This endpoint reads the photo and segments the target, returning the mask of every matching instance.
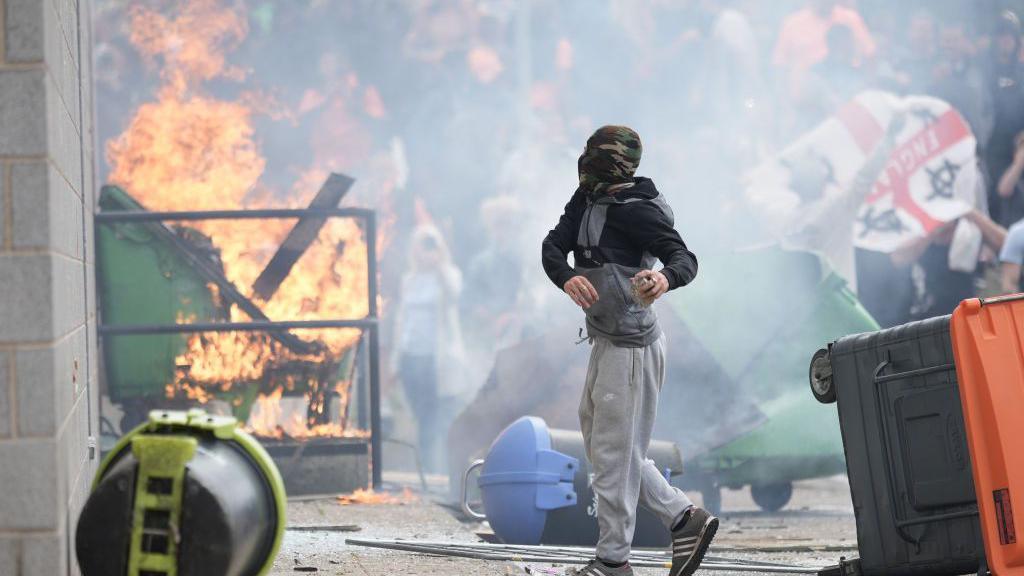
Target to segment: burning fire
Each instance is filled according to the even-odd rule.
[[[282,202],[259,183],[266,163],[254,139],[254,115],[283,112],[263,109],[274,104],[257,94],[247,93],[230,102],[203,93],[202,84],[212,79],[244,80],[245,73],[229,65],[224,54],[241,43],[248,33],[246,16],[239,6],[223,7],[215,0],[192,0],[176,5],[174,18],[137,4],[130,9],[131,41],[148,62],[161,66],[161,84],[156,100],[139,106],[125,131],[107,145],[111,182],[122,186],[149,210],[162,211],[277,207],[306,208],[327,172],[314,166]],[[234,405],[250,405],[249,429],[258,435],[276,437],[363,435],[338,420],[328,420],[332,401],[345,405],[352,374],[339,370],[361,335],[357,329],[294,332],[300,339],[320,342],[317,352],[295,352],[262,333],[206,333],[189,336],[186,351],[176,359],[179,369],[175,382],[167,383],[168,396],[190,398],[203,404],[226,392]],[[272,319],[309,320],[328,318],[360,318],[367,315],[367,254],[364,234],[356,220],[330,219],[270,299],[262,302],[253,292],[252,285],[295,223],[294,219],[190,222],[186,225],[206,235],[218,252],[225,276]],[[233,322],[252,320],[233,304],[228,314]],[[286,408],[288,398],[298,398],[308,409]],[[261,390],[254,398],[244,393],[258,382]],[[215,300],[220,299],[216,288],[210,287]]]
[[[372,489],[357,489],[353,493],[344,495],[338,496],[339,503],[343,505],[362,504],[396,504],[401,505],[416,502],[418,498],[407,486],[400,495],[385,493],[378,493]]]
[[[249,427],[264,436],[302,438],[320,436],[369,437],[368,432],[346,428],[343,422],[336,420],[312,425],[307,415],[307,408],[316,402],[309,393],[295,399],[299,402],[287,402],[282,400],[283,388],[278,387],[269,394],[259,396],[250,413]],[[339,393],[338,406],[344,406],[348,399]],[[330,407],[321,407],[321,411],[326,411]]]

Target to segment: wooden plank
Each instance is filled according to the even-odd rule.
[[[325,217],[303,217],[298,220],[269,262],[253,284],[254,294],[264,301],[267,301],[274,295],[297,261],[317,237],[326,221]],[[311,202],[308,208],[336,208],[355,180],[344,174],[331,173],[317,194]]]

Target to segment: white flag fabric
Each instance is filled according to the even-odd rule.
[[[773,238],[788,248],[817,252],[831,261],[838,272],[852,282],[852,246],[889,253],[965,214],[972,207],[953,192],[959,170],[975,166],[975,138],[960,114],[945,101],[925,96],[900,97],[881,91],[866,91],[855,97],[836,113],[746,175],[745,196]],[[884,152],[888,158],[882,160],[863,189],[853,190],[858,174],[875,151]],[[886,138],[886,131],[892,118],[903,112],[902,129]]]

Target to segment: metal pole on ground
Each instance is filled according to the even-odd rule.
[[[371,431],[371,481],[374,489],[380,489],[382,484],[382,437],[380,405],[380,369],[379,346],[379,322],[374,322],[368,331],[370,366],[370,409]],[[366,215],[366,236],[368,279],[368,316],[376,320],[378,316],[377,302],[378,294],[377,259],[377,237],[376,214],[371,212]]]

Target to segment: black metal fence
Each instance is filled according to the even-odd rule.
[[[97,332],[101,338],[111,336],[240,331],[255,332],[276,332],[295,329],[324,329],[357,328],[365,331],[368,341],[371,452],[372,483],[374,488],[380,488],[382,480],[381,420],[380,407],[379,338],[377,252],[377,224],[375,211],[361,208],[310,208],[306,209],[269,209],[150,212],[119,211],[96,213],[94,217],[95,225],[122,223],[185,221],[318,218],[353,218],[362,222],[366,240],[368,283],[368,315],[363,319],[329,319],[305,321],[282,321],[256,320],[248,322],[209,322],[161,324],[98,325]]]

